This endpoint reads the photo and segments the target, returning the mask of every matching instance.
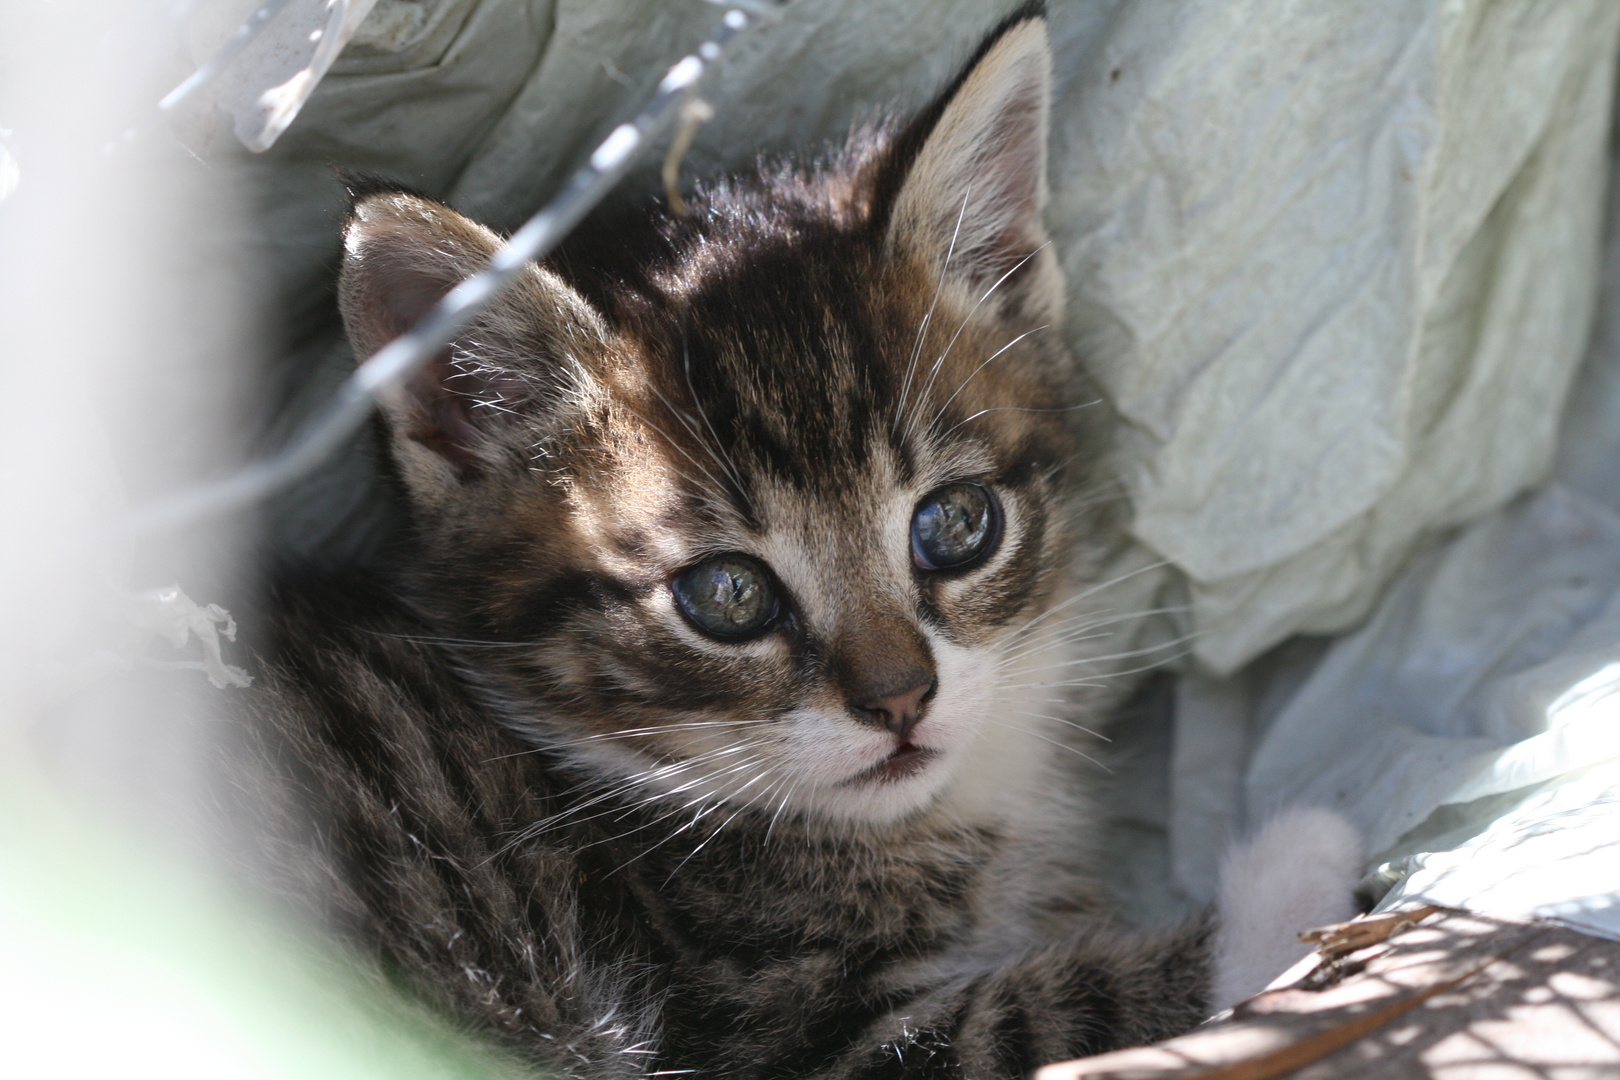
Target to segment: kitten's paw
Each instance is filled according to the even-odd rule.
[[[1353,891],[1362,871],[1363,851],[1361,838],[1344,817],[1324,809],[1297,808],[1282,811],[1249,839],[1234,846],[1222,863],[1218,901],[1220,925],[1216,943],[1213,1006],[1220,1010],[1256,993],[1311,950],[1296,939],[1299,932],[1314,927],[1344,921],[1356,915]]]

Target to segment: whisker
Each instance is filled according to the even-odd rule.
[[[739,476],[729,466],[729,462],[717,455],[716,450],[693,425],[683,410],[678,408],[650,381],[648,387],[710,457],[731,483],[739,498],[744,497],[744,490]],[[707,476],[714,477],[705,470]],[[688,385],[690,389],[690,381],[688,377]]]
[[[701,401],[695,391],[691,377],[689,349],[683,324],[682,328],[683,366],[685,380],[689,395],[713,441],[713,448],[709,451],[730,474],[741,498],[752,506],[748,496],[748,492],[734,463],[725,450],[718,435],[708,417]]]
[[[431,635],[418,635],[380,631],[360,626],[349,626],[350,629],[375,637],[425,644],[438,644],[477,648],[532,648],[539,644],[535,642],[504,642]]]
[[[716,720],[680,722],[641,728],[597,733],[568,740],[544,739],[541,745],[507,754],[484,759],[489,762],[554,751],[591,743],[646,736],[676,731],[700,730],[722,728],[766,727],[772,722],[765,720]]]
[[[694,818],[667,836],[650,850],[661,845],[697,823],[715,807],[704,807],[713,797],[717,808],[725,797],[705,794],[668,810],[649,821],[638,823],[625,833],[595,841],[585,847],[623,839],[638,831],[657,825],[696,806],[702,807]],[[655,793],[624,808],[617,820],[621,820],[635,811],[667,796],[666,793]],[[756,758],[730,769],[708,774],[700,780],[705,783],[721,775],[757,764]],[[615,870],[628,866],[633,859]]]
[[[1073,617],[1045,627],[1038,634],[1012,639],[1019,647],[1004,654],[998,662],[999,666],[1039,651],[1081,641],[1101,638],[1111,635],[1088,633],[1103,627],[1132,622],[1156,615],[1185,613],[1190,609],[1182,604],[1160,608],[1145,609],[1118,615],[1106,611]]]
[[[724,498],[714,498],[714,494],[724,494],[725,486],[703,464],[694,458],[664,430],[634,410],[626,410],[633,416],[663,438],[668,445],[685,458],[707,478],[713,486],[713,491],[708,493],[714,506],[723,508],[728,505]],[[693,482],[701,491],[703,487],[688,477],[689,482]]]
[[[625,807],[613,805],[600,813],[584,817],[577,816],[603,803],[614,803],[624,795],[647,786],[650,781],[663,780],[730,754],[740,752],[742,747],[725,747],[674,762],[620,779],[573,806],[524,826],[497,854],[503,853],[514,845],[533,838],[572,819],[577,824],[624,811]],[[644,805],[646,801],[679,793],[682,787],[673,792],[653,792],[649,799],[635,805]],[[588,783],[585,790],[590,790]]]
[[[1031,623],[1009,635],[1006,644],[1009,650],[1004,656],[1004,661],[1055,644],[1071,633],[1081,633],[1120,621],[1137,618],[1141,613],[1116,614],[1113,609],[1103,608],[1082,612],[1034,630]]]
[[[799,781],[795,779],[784,793],[780,802],[767,828],[765,840],[768,844],[778,820],[784,811],[792,794],[796,791]]]
[[[1050,324],[1044,324],[1015,337],[978,365],[962,382],[940,408],[929,425],[930,428],[936,426],[950,405],[972,379],[989,364],[1023,339],[1037,332],[1050,328]]]
[[[920,323],[908,363],[907,371],[897,403],[891,430],[898,427],[905,414],[907,401],[912,382],[921,353],[925,331],[930,324],[940,296],[971,194],[972,189],[970,185],[965,194],[956,225],[936,285],[936,289],[929,308]]]
[[[1035,665],[1041,668],[1052,670],[1086,664],[1103,663],[1111,661],[1149,655],[1169,649],[1176,649],[1195,639],[1196,634],[1186,634],[1179,637],[1133,649],[1106,654],[1074,658],[1046,665]]]
[[[1098,760],[1072,746],[1041,734],[1026,727],[1003,723],[986,718],[984,722],[1033,737],[1078,756],[1112,775],[1112,770]]]
[[[1112,637],[1113,633],[1107,630],[1091,633],[1080,632],[1092,628],[1084,625],[1051,641],[1044,640],[1036,645],[1003,657],[995,663],[994,670],[1001,671],[1033,655],[1052,649],[1076,645],[1084,641],[1106,640]],[[1037,660],[1030,665],[1031,669],[1045,667],[1058,666],[1069,661],[1052,661],[1048,663]]]
[[[1001,690],[1086,687],[1101,687],[1107,685],[1108,681],[1163,668],[1167,664],[1186,656],[1188,652],[1184,650],[1146,664],[1131,668],[1108,672],[1086,678],[1054,682],[1015,683],[998,681],[997,688]],[[1153,649],[1137,650],[1136,655],[1149,654]],[[1134,655],[1127,653],[1120,656]]]
[[[679,871],[724,829],[728,825],[744,812],[751,808],[752,799],[737,809],[734,813],[714,829],[712,833],[692,849],[676,866],[665,879],[664,883],[666,887]],[[766,774],[760,773],[760,777]]]
[[[617,873],[696,825],[706,816],[725,803],[725,795],[707,796],[688,804],[686,808],[708,802],[712,797],[713,805],[702,806],[693,818],[660,840],[639,852],[620,866],[609,872],[609,876]],[[734,814],[723,823],[713,833],[689,853],[676,868],[677,871],[682,866],[718,833],[719,829],[738,815]],[[760,763],[760,759],[752,759],[724,772],[711,774],[709,779],[745,768],[750,768]],[[741,813],[746,805],[736,813]],[[670,879],[666,878],[665,886]],[[672,879],[674,871],[669,875]]]
[[[1122,583],[1141,574],[1164,568],[1170,565],[1169,560],[1160,560],[1119,575],[1112,579],[1089,587],[1037,615],[1009,636],[1009,640],[1014,640],[1048,618],[1097,593]]]
[[[1073,720],[1051,714],[1037,713],[1021,710],[1012,710],[1001,715],[1016,715],[1048,720],[1060,723],[1106,742],[1114,742],[1111,738],[1090,728],[1084,726]]]
[[[1038,247],[1008,270],[983,294],[964,318],[944,350],[936,360],[931,371],[928,382],[919,395],[919,399],[925,398],[931,390],[938,373],[963,331],[979,308],[997,289],[1026,263],[1052,243],[1048,241]]]
[[[971,421],[989,413],[1005,411],[1015,411],[1027,413],[1062,413],[1075,411],[1103,403],[1101,398],[1089,402],[1058,408],[1015,407],[1011,406],[993,407],[982,409],[955,424],[941,434],[941,438],[947,437],[960,427]]]
[[[771,823],[768,829],[768,837],[791,804],[792,799],[801,784],[797,781],[789,785],[778,805],[777,811],[773,814]]]

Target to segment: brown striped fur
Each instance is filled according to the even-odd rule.
[[[1059,340],[1062,286],[1041,225],[1049,67],[1043,20],[1027,13],[1004,24],[938,103],[906,126],[866,131],[819,164],[787,164],[699,191],[686,218],[661,212],[577,237],[386,403],[388,435],[413,527],[384,573],[282,587],[278,645],[259,697],[257,739],[291,797],[317,821],[296,864],[328,916],[409,985],[549,1068],[591,1076],[685,1068],[711,1076],[1018,1076],[1043,1061],[1166,1035],[1197,1020],[1207,991],[1207,928],[1133,939],[1105,920],[1087,861],[1086,765],[1071,723],[1108,709],[1109,693],[1070,689],[1096,646],[1089,593],[1121,540],[1117,506],[1084,498],[1101,483],[1107,416]],[[490,255],[498,238],[447,208],[409,193],[371,186],[357,192],[340,289],[356,354],[367,357]],[[679,612],[671,585],[688,566],[733,551],[769,566],[783,614],[762,633],[742,641],[709,638]],[[909,545],[913,509],[934,490],[959,481],[984,485],[1002,508],[998,542],[982,562],[960,570],[920,570]],[[927,686],[905,735],[882,726],[863,702]],[[909,746],[922,765],[884,771]]]

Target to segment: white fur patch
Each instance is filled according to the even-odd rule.
[[[1282,811],[1248,840],[1234,846],[1222,863],[1218,901],[1220,924],[1216,945],[1213,1005],[1218,1011],[1255,994],[1311,950],[1296,939],[1302,930],[1347,920],[1356,914],[1352,891],[1361,874],[1364,855],[1361,838],[1345,818],[1325,809],[1297,808]]]

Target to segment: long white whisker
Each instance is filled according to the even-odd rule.
[[[700,809],[691,819],[655,843],[645,848],[609,873],[615,874],[697,824],[708,814],[724,802],[725,795],[716,795],[711,792],[673,807],[649,821],[638,822],[627,831],[616,836],[603,838],[586,846],[615,841],[652,827],[696,806]],[[699,779],[700,783],[706,785],[714,779],[758,764],[760,759],[751,759],[730,768],[709,773]],[[657,793],[623,808],[617,820],[621,820],[635,811],[672,793]]]
[[[936,360],[930,373],[929,379],[919,395],[919,400],[925,398],[931,390],[938,373],[962,332],[985,301],[1013,274],[1050,244],[1049,240],[1038,247],[1008,270],[983,294],[964,318],[944,350]]]
[[[1080,626],[1053,638],[1044,638],[1034,645],[1016,652],[1007,654],[996,661],[993,667],[997,670],[1007,669],[1030,656],[1047,651],[1077,644],[1084,641],[1105,640],[1113,636],[1112,631],[1104,630],[1088,633],[1083,631],[1096,629],[1091,626]],[[1042,666],[1042,661],[1037,661],[1036,666]],[[1051,661],[1055,664],[1063,661]]]
[[[1059,723],[1106,742],[1114,741],[1107,736],[1070,719],[1046,713],[1037,713],[1021,710],[1014,710],[1001,715],[1016,715],[1048,720]]]
[[[908,363],[907,371],[897,403],[891,430],[903,419],[912,382],[921,353],[925,331],[930,323],[939,299],[971,194],[971,185],[965,193],[963,202],[948,249],[946,258],[942,265],[930,307],[920,323]]]
[[[1103,687],[1110,681],[1141,673],[1162,669],[1168,663],[1187,655],[1186,651],[1179,651],[1170,655],[1136,667],[1112,671],[1085,678],[1052,682],[1043,681],[1022,683],[997,681],[997,688],[1004,690],[1029,689],[1053,689],[1079,687]],[[1143,649],[1138,654],[1145,654],[1154,650]],[[1020,672],[1015,674],[1026,674],[1029,672]]]
[[[1099,635],[1090,632],[1109,626],[1137,621],[1153,615],[1185,613],[1189,609],[1181,605],[1146,609],[1119,614],[1108,611],[1100,611],[1077,616],[1043,627],[1039,633],[1012,637],[1008,642],[1017,646],[1005,653],[998,662],[999,667],[1033,653],[1075,642],[1109,636],[1105,634]]]
[[[725,485],[700,462],[693,457],[661,428],[642,415],[632,410],[627,410],[633,416],[663,438],[667,444],[678,452],[703,474],[713,486],[713,490],[709,494],[715,505],[723,507],[728,505],[725,498],[714,498],[715,495],[724,495]],[[691,480],[701,491],[703,486]]]
[[[1169,560],[1160,560],[1117,576],[1110,580],[1089,587],[1035,616],[1011,635],[1009,640],[1015,640],[1046,619],[1097,593],[1112,587],[1141,574],[1153,571],[1170,565]]]
[[[786,808],[791,797],[798,785],[798,781],[794,780],[784,793],[774,814],[767,828],[765,840],[768,844],[777,822]]]
[[[676,731],[756,727],[767,726],[772,722],[764,720],[720,720],[680,722],[641,728],[598,733],[569,740],[546,739],[542,745],[485,759],[487,761],[496,761],[601,742],[655,735]]]
[[[1043,735],[1026,727],[1003,723],[986,718],[985,722],[1000,727],[1028,735],[1078,756],[1111,774],[1111,770],[1100,761],[1067,744]]]
[[[686,342],[683,326],[683,372],[689,395],[713,441],[710,453],[730,475],[741,499],[748,501],[747,488],[743,485],[740,473],[721,442],[718,435],[708,417],[701,401],[697,396],[691,377],[689,349]]]
[[[1027,670],[1056,670],[1084,664],[1093,664],[1148,655],[1179,647],[1192,640],[1195,635],[1184,635],[1177,638],[1139,648],[1101,655],[1082,657],[1050,664],[1034,665]]]
[[[947,437],[960,427],[971,421],[989,413],[1005,411],[1015,411],[1029,413],[1058,413],[1071,412],[1103,403],[1101,398],[1089,402],[1058,408],[1040,408],[1007,406],[984,408],[955,424],[941,434],[941,438]]]
[[[501,851],[509,850],[512,845],[533,838],[571,819],[575,824],[592,820],[626,810],[616,802],[620,797],[645,786],[650,782],[664,780],[722,757],[739,752],[740,747],[724,747],[648,770],[621,779],[577,804],[557,813],[524,826],[509,844],[503,847]],[[578,815],[604,803],[612,804],[603,812],[583,817]],[[671,793],[655,792],[651,798],[658,798]]]
[[[929,426],[931,428],[937,425],[950,405],[973,378],[989,364],[1025,338],[1039,331],[1050,328],[1050,324],[1044,324],[1015,337],[978,365],[962,382],[936,413]]]
[[[716,454],[716,450],[693,425],[683,410],[678,408],[654,385],[649,382],[647,386],[660,401],[703,449],[708,453],[711,459],[738,491],[739,496],[744,492],[739,478],[728,466],[728,462]],[[705,474],[718,485],[719,480],[705,469]],[[682,454],[692,460],[683,450]]]
[[[649,382],[648,387],[705,451],[731,482],[739,497],[746,498],[746,492],[739,475],[732,466],[729,457],[725,456],[718,445],[717,435],[713,444],[691,423],[684,410],[678,408],[653,384]],[[689,365],[689,358],[685,353],[686,346],[683,339],[683,360],[686,364],[686,382],[690,396],[707,426],[707,420],[692,388]],[[709,431],[713,434],[713,428],[709,425]]]
[[[663,884],[667,886],[677,873],[728,825],[743,813],[751,808],[753,800],[751,799],[741,806],[729,817],[715,828],[712,833],[692,849],[670,873]],[[756,781],[766,774],[762,772],[755,777]],[[741,790],[746,790],[746,784]]]
[[[700,807],[697,813],[688,821],[657,842],[644,849],[612,871],[610,875],[616,873],[700,823],[703,818],[723,804],[727,797],[724,793],[717,795],[706,795],[689,803],[681,809],[688,809],[695,805]],[[739,764],[729,769],[710,774],[703,779],[705,783],[719,776],[727,775],[760,764],[762,759],[754,758]],[[676,868],[676,872],[711,839],[727,824],[738,815],[734,814],[686,856]],[[673,814],[667,814],[656,820],[663,820]],[[737,813],[748,807],[746,803]],[[675,871],[671,871],[671,879]]]

